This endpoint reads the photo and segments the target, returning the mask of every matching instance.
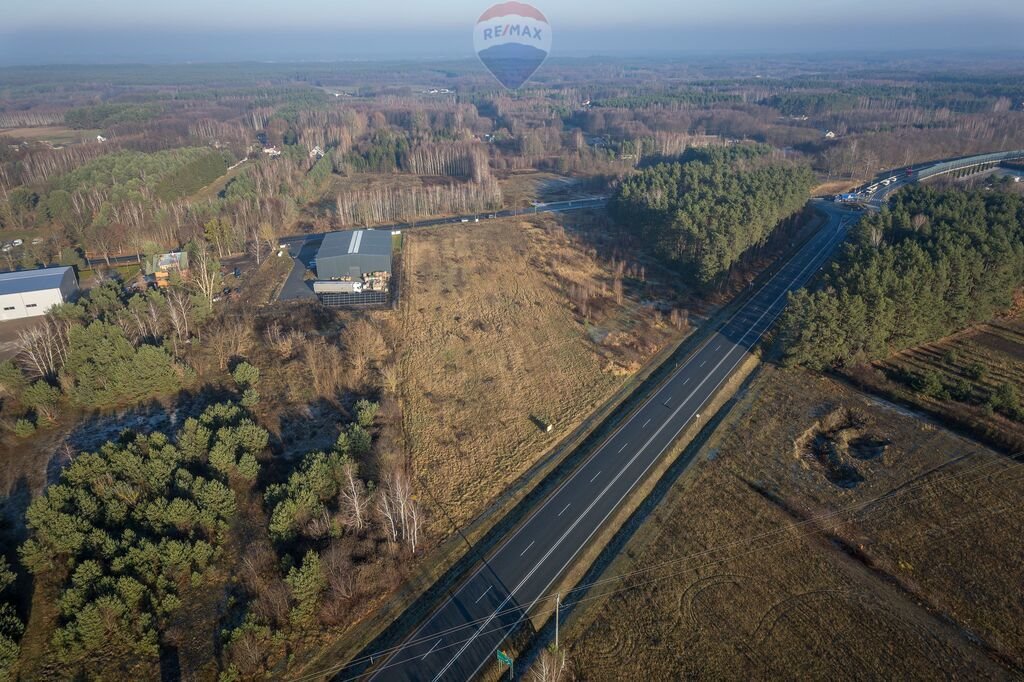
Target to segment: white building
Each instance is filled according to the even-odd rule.
[[[67,301],[78,292],[78,282],[72,267],[64,266],[41,269],[0,273],[0,321],[10,320],[42,315],[53,306]]]

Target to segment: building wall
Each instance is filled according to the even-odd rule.
[[[77,278],[72,268],[68,268],[64,274],[58,287],[54,287],[26,292],[6,294],[0,294],[0,321],[18,319],[44,315],[51,307],[74,299],[79,291]]]
[[[44,290],[13,294],[0,295],[0,321],[25,318],[42,315],[53,306],[65,301],[60,288],[53,288]]]
[[[60,291],[62,298],[62,302],[66,302],[76,298],[79,290],[79,284],[76,276],[74,270],[69,268],[65,273],[60,284]]]

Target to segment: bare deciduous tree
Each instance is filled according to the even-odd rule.
[[[175,355],[179,357],[182,346],[190,336],[190,317],[192,313],[192,301],[185,291],[179,288],[171,288],[166,295],[166,299],[168,306],[168,315],[173,333],[173,346]]]
[[[213,300],[220,288],[220,280],[219,263],[212,253],[208,243],[201,241],[195,241],[190,252],[189,275],[191,284],[200,295],[212,306]]]
[[[407,473],[401,467],[395,467],[388,472],[381,488],[377,494],[377,507],[386,522],[394,542],[402,541],[408,545],[412,552],[415,552],[418,544],[418,535],[421,522],[421,512],[413,496],[411,481]]]
[[[42,324],[19,331],[17,345],[19,362],[30,375],[49,380],[55,379],[67,360],[71,323],[48,314],[43,319]]]
[[[529,679],[532,682],[561,682],[568,677],[566,667],[566,661],[564,653],[555,652],[545,649],[530,668],[529,673]]]
[[[340,493],[341,507],[346,518],[346,523],[356,530],[363,531],[370,502],[364,483],[358,478],[358,465],[349,458],[345,458],[342,468],[342,483]]]
[[[341,335],[342,339],[342,344],[348,352],[347,356],[353,371],[353,381],[356,385],[360,385],[365,381],[367,370],[378,363],[387,354],[387,346],[380,332],[374,324],[364,318],[355,321],[344,329]]]
[[[382,367],[381,374],[385,389],[393,394],[397,394],[400,381],[400,375],[398,367],[396,363],[390,363]]]

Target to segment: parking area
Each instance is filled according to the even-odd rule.
[[[305,272],[309,269],[308,265],[315,257],[323,240],[323,235],[311,235],[300,243],[290,246],[289,253],[293,260],[293,267],[278,297],[280,301],[308,299],[316,299],[316,295],[313,291],[311,281],[305,280]]]

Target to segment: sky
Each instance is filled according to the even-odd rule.
[[[135,62],[304,59],[315,60],[393,57],[471,57],[471,28],[491,1],[451,0],[429,3],[418,0],[129,0],[22,0],[7,3],[0,26],[0,63]],[[548,17],[554,38],[553,55],[777,51],[951,49],[1024,51],[1024,1],[1011,0],[763,0],[537,0],[532,3]]]

